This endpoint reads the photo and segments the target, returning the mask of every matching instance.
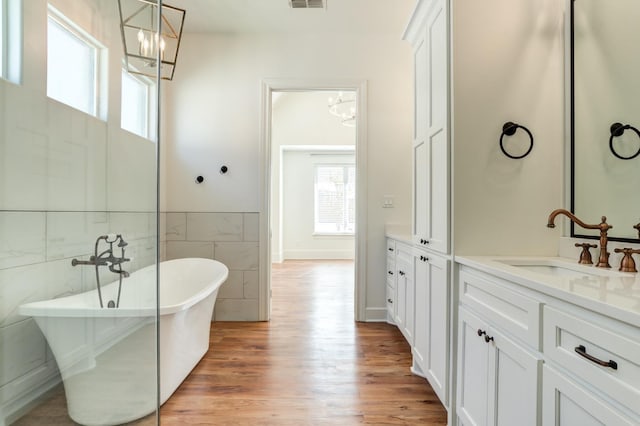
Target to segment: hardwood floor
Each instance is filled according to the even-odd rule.
[[[446,425],[446,412],[426,381],[410,374],[411,356],[409,347],[396,327],[383,323],[355,323],[353,312],[353,263],[346,261],[288,261],[273,265],[272,286],[272,322],[246,323],[215,322],[212,328],[210,351],[161,410],[161,425],[209,424],[222,425],[345,425],[368,424]]]
[[[160,425],[358,425],[446,425],[446,412],[426,381],[410,374],[411,356],[409,347],[396,327],[383,323],[355,323],[353,313],[353,263],[348,261],[289,261],[273,265],[272,288],[272,320],[268,322],[217,322],[212,325],[210,350],[169,400],[160,408]],[[74,424],[70,422],[51,423],[30,422],[25,418],[21,424]],[[134,424],[152,424],[153,416]],[[39,407],[40,412],[52,414],[46,407]]]

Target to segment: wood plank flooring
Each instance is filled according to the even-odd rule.
[[[273,265],[272,290],[272,320],[268,322],[217,322],[212,325],[210,350],[160,411],[160,425],[296,425],[446,425],[446,412],[426,381],[410,373],[411,356],[409,347],[396,327],[383,323],[355,323],[353,313],[353,263],[349,261],[289,261]],[[139,425],[153,424],[150,417],[135,423]],[[20,425],[55,423],[29,423],[26,417]]]

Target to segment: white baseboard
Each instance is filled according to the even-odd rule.
[[[384,308],[372,308],[368,307],[365,311],[365,322],[387,322],[387,311],[386,307]]]
[[[303,260],[320,259],[354,259],[355,255],[354,251],[350,249],[344,250],[340,250],[304,249],[300,249],[298,250],[285,250],[283,257],[285,259]]]

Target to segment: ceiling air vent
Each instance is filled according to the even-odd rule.
[[[293,8],[326,8],[326,3],[325,5],[326,0],[289,0],[290,7]]]

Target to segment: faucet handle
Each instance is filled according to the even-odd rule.
[[[591,254],[589,250],[591,248],[596,248],[597,246],[596,244],[586,243],[575,243],[575,247],[582,247],[582,251],[580,255],[579,264],[586,264],[590,265],[593,264],[592,258]]]
[[[625,254],[621,262],[619,270],[622,272],[637,272],[634,259],[633,260],[632,254],[640,253],[640,249],[624,248],[621,249],[617,248],[613,250],[616,253],[621,253]]]

